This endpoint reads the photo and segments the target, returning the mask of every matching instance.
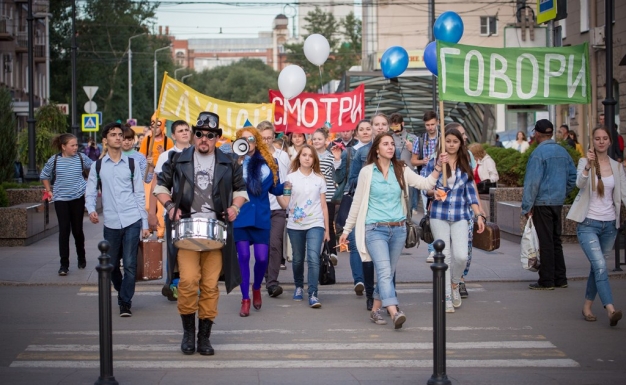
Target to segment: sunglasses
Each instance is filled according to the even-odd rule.
[[[158,121],[151,121],[151,125],[155,125],[156,124],[158,126],[162,126],[162,121],[160,120],[156,120]]]
[[[196,123],[196,126],[201,127],[207,125],[211,128],[216,128],[217,126],[217,122],[215,117],[210,115],[200,115]]]
[[[250,136],[246,138],[245,138],[248,142],[253,143],[257,142],[256,141],[255,137],[254,136]]]
[[[195,133],[194,134],[196,138],[201,139],[201,138],[205,137],[209,140],[211,140],[217,137],[218,135],[215,133],[211,132],[203,133],[200,131],[195,131]]]

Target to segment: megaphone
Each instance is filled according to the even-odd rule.
[[[232,144],[233,151],[235,154],[239,156],[243,156],[247,154],[249,150],[249,145],[247,140],[243,138],[241,138],[237,140]]]

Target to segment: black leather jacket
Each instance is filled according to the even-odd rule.
[[[162,172],[158,174],[157,184],[166,188],[172,192],[172,199],[175,203],[179,201],[179,207],[184,217],[190,213],[194,194],[194,155],[195,147],[191,146],[180,153],[170,152],[167,162],[163,163]],[[213,189],[212,193],[213,197],[214,209],[219,213],[225,213],[227,208],[232,205],[233,192],[237,191],[246,192],[246,187],[241,167],[234,158],[215,148],[215,163]],[[240,284],[241,278],[233,234],[233,224],[227,220],[227,215],[216,213],[218,220],[227,224],[227,241],[222,250],[223,276],[228,293]]]

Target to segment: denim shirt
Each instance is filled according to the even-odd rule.
[[[565,149],[551,139],[540,143],[530,156],[526,168],[526,172],[524,182],[524,188],[522,202],[522,216],[531,210],[533,206],[561,206],[563,203],[568,193],[572,191],[575,186],[576,180],[576,169],[571,157]]]

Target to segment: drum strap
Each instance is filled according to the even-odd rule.
[[[176,198],[175,205],[175,213],[177,213],[180,206],[181,199],[184,192],[184,187],[186,179],[180,169],[177,170],[177,161],[181,153],[177,153],[173,155],[171,160],[172,164],[172,169],[178,171],[180,183],[179,192]]]

